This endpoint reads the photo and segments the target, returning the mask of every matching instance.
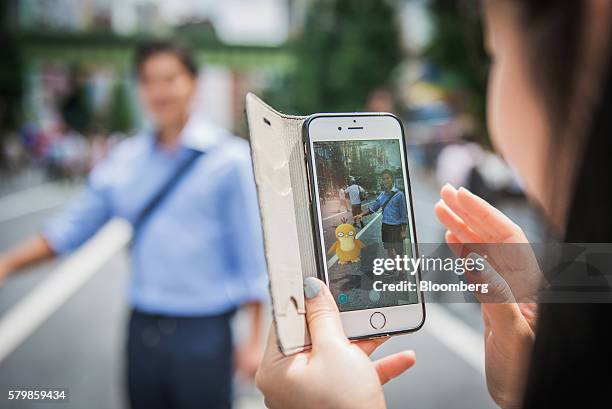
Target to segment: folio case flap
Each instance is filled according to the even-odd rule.
[[[275,326],[279,347],[284,354],[292,354],[303,350],[311,344],[306,324],[303,288],[303,279],[307,276],[317,276],[312,231],[307,175],[302,137],[302,128],[305,117],[284,115],[274,110],[250,92],[246,97],[246,107],[254,172],[260,209]]]

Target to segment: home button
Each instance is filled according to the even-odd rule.
[[[375,329],[380,329],[384,327],[386,323],[386,319],[385,315],[379,312],[376,312],[372,314],[370,318],[370,322],[371,326]]]

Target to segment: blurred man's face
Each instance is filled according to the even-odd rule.
[[[384,174],[383,177],[383,183],[386,189],[388,190],[392,188],[393,186],[393,181],[392,177],[388,174]]]
[[[189,114],[190,106],[196,87],[196,80],[176,56],[170,53],[159,53],[148,58],[141,66],[139,81],[139,90],[142,102],[154,121],[155,125],[161,128],[173,127],[184,123]]]

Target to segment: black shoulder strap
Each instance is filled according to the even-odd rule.
[[[392,193],[392,194],[384,203],[381,207],[381,212],[385,212],[384,211],[386,207],[390,201],[399,191],[400,190],[397,190]]]
[[[179,183],[182,178],[192,166],[198,158],[202,156],[203,152],[196,150],[188,149],[187,154],[179,164],[174,171],[156,192],[146,204],[132,223],[133,229],[132,244],[135,242],[140,232],[142,227],[151,215],[170,194]]]

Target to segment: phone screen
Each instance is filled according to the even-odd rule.
[[[381,260],[413,255],[412,221],[402,140],[397,138],[383,139],[373,139],[312,141],[315,182],[317,186],[317,202],[321,247],[328,284],[341,312],[396,306],[418,303],[417,291],[376,291],[374,282],[396,283],[401,281],[416,282],[416,277],[407,271],[387,270],[381,273]]]

